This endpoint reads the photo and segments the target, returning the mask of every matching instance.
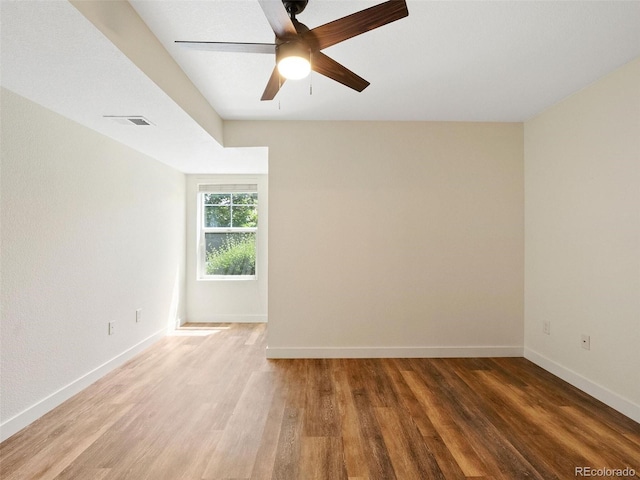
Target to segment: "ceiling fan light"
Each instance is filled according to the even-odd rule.
[[[289,56],[291,57],[286,57],[280,60],[278,64],[278,69],[281,75],[287,79],[292,80],[296,80],[304,78],[309,75],[311,68],[309,60],[305,58],[296,56]]]
[[[295,80],[304,78],[308,76],[311,70],[310,59],[310,51],[304,44],[298,43],[285,43],[277,47],[276,54],[277,64],[280,75],[290,80]]]

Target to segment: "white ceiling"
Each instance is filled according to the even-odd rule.
[[[325,53],[371,82],[367,89],[359,94],[318,74],[312,74],[313,95],[309,96],[309,80],[287,83],[272,103],[259,101],[275,61],[272,55],[204,52],[176,47],[174,40],[273,42],[273,34],[256,0],[206,1],[162,1],[132,0],[132,5],[166,48],[222,117],[228,119],[515,121],[525,120],[640,54],[640,2],[544,1],[408,1],[408,17],[326,49]],[[382,0],[310,0],[306,10],[297,18],[311,28],[379,3]]]
[[[309,81],[287,82],[273,102],[259,101],[275,60],[269,55],[202,52],[176,48],[173,40],[272,42],[274,36],[256,0],[132,0],[132,6],[220,116],[225,119],[523,121],[640,55],[640,1],[408,1],[409,17],[328,48],[324,52],[372,83],[360,94],[314,73]],[[251,165],[264,156],[264,149],[241,151],[223,149],[186,112],[72,5],[64,0],[0,0],[2,86],[187,173],[242,170],[244,159]],[[311,28],[381,2],[377,0],[312,0],[298,19]],[[106,119],[103,115],[145,115],[155,127],[126,127]],[[313,84],[313,95],[309,96],[309,82]]]
[[[74,7],[65,0],[28,0],[14,1],[0,0],[0,78],[2,86],[43,106],[186,173],[266,173],[266,148],[224,149],[177,104],[121,52]],[[104,117],[106,115],[142,115],[155,125],[140,127],[125,125]]]

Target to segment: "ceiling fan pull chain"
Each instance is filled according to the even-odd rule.
[[[310,95],[311,97],[313,93],[312,89],[312,85],[313,71],[311,71],[309,77],[309,89]],[[310,64],[313,65],[313,54],[314,53],[310,52]]]

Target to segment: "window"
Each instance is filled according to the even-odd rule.
[[[258,221],[258,200],[257,185],[199,185],[199,270],[201,278],[256,278],[256,240]]]

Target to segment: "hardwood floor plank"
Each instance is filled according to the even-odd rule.
[[[487,468],[482,460],[464,434],[457,426],[455,422],[442,406],[438,398],[421,380],[418,374],[412,371],[406,371],[402,373],[409,386],[424,407],[432,422],[438,434],[466,477],[480,477],[485,476]]]
[[[483,382],[491,387],[495,392],[499,392],[509,404],[510,410],[519,412],[522,416],[524,424],[530,423],[529,432],[534,428],[538,431],[533,435],[528,435],[523,439],[521,449],[525,449],[529,447],[532,439],[541,439],[546,446],[547,454],[544,458],[549,462],[555,461],[554,468],[563,471],[565,475],[569,475],[573,470],[575,465],[586,465],[590,462],[607,462],[604,453],[608,447],[608,443],[612,441],[618,443],[618,447],[623,447],[618,453],[625,453],[625,443],[621,436],[615,440],[607,436],[608,431],[603,428],[597,432],[588,430],[589,425],[595,427],[592,420],[586,417],[571,413],[572,407],[562,406],[545,408],[538,402],[534,403],[530,400],[536,397],[522,390],[515,390],[504,384],[501,379],[492,374],[484,374]],[[561,457],[554,456],[553,451],[566,451],[570,453]],[[539,464],[538,471],[543,468]],[[627,455],[632,451],[626,450]],[[516,443],[514,438],[511,443]]]
[[[152,404],[141,410],[131,409],[128,415],[123,417],[99,439],[95,442],[78,457],[77,463],[87,468],[108,468],[110,471],[106,478],[140,478],[143,474],[161,454],[173,433],[168,429],[169,423],[179,408],[160,404]],[[173,425],[175,431],[182,426],[178,423]]]
[[[369,373],[369,369],[358,369],[356,361],[347,363],[349,383],[351,388],[353,400],[359,420],[359,427],[371,480],[393,480],[397,478],[394,470],[385,444],[370,401],[366,387],[369,382],[366,377]]]
[[[301,443],[303,422],[302,417],[304,412],[300,409],[293,407],[287,407],[285,410],[281,427],[273,473],[273,480],[285,480],[301,478],[300,465]]]
[[[410,418],[401,411],[400,415],[395,409],[388,407],[379,407],[375,409],[376,416],[381,427],[383,438],[391,459],[397,477],[404,480],[419,480],[427,478],[437,480],[446,480],[442,473],[432,452],[427,449],[417,427]]]
[[[11,473],[6,473],[2,475],[3,480],[20,480],[28,478],[53,479],[66,469],[73,462],[88,448],[99,439],[124,415],[129,411],[130,406],[122,408],[106,405],[94,414],[85,413],[78,418],[83,428],[76,430],[71,427],[73,419],[69,418],[65,419],[67,423],[64,430],[52,437],[48,437],[46,444],[41,444],[38,450],[29,449],[29,444],[25,445],[20,463],[14,463]],[[6,458],[2,454],[2,471],[8,470],[10,458]]]
[[[78,468],[74,466],[65,470],[57,476],[56,475],[55,480],[82,479],[101,480],[106,479],[110,472],[110,469],[88,469]]]
[[[442,359],[434,359],[431,364],[441,377],[439,394],[445,399],[458,424],[466,426],[465,433],[476,445],[476,450],[482,453],[486,465],[491,466],[489,474],[497,477],[516,478],[535,478],[539,480],[546,480],[535,469],[531,464],[509,441],[502,432],[493,425],[478,402],[480,398],[455,372],[455,361],[452,365]],[[427,368],[423,372],[427,375]]]
[[[347,480],[347,474],[342,453],[343,450],[342,441],[339,437],[308,437],[306,436],[301,438],[301,456],[300,471],[305,472],[304,478],[310,480]]]
[[[330,361],[325,359],[319,360],[308,360],[307,380],[305,388],[305,402],[303,435],[309,437],[315,437],[338,436],[340,431],[337,407],[336,405],[334,383],[331,375],[330,366]]]
[[[545,438],[550,439],[559,444],[562,451],[567,451],[572,452],[572,455],[581,459],[574,462],[579,465],[609,465],[613,458],[607,454],[604,444],[600,442],[600,439],[591,437],[583,431],[581,426],[568,422],[556,415],[548,411],[538,411],[536,413],[536,417],[545,430]]]
[[[233,415],[216,448],[215,454],[205,471],[203,479],[227,478],[250,478],[259,448],[260,442],[275,390],[273,375],[268,372],[256,372],[251,375],[234,411]]]
[[[210,404],[195,405],[191,410],[182,409],[179,419],[180,427],[167,431],[157,456],[148,463],[141,463],[141,468],[135,473],[140,480],[153,480],[163,478],[179,479],[184,478],[202,478],[211,457],[215,453],[215,449],[222,436],[222,431],[212,430],[209,415],[212,409]],[[133,469],[130,471],[132,476],[137,470]]]
[[[50,479],[67,480],[200,480],[204,478],[231,480],[334,480],[489,479],[502,480],[575,478],[575,467],[633,468],[640,480],[640,425],[522,358],[470,359],[374,359],[266,360],[266,329],[264,324],[190,324],[173,336],[165,338],[0,445],[0,477],[4,480]]]
[[[405,453],[410,449],[403,435],[395,414],[391,408],[387,407],[376,407],[374,409],[376,416],[381,428],[383,439],[396,475],[400,479],[417,480],[421,477],[417,467],[410,456]]]
[[[527,394],[528,388],[516,389],[504,383],[501,378],[489,373],[481,374],[482,384],[486,386],[485,391],[492,391],[486,395],[493,399],[495,394],[501,397],[504,408],[500,410],[495,410],[494,424],[511,435],[510,441],[519,451],[527,456],[538,471],[544,473],[545,478],[553,478],[557,476],[557,472],[561,472],[560,478],[572,474],[575,466],[588,463],[588,459],[577,448],[566,449],[566,436],[562,432],[560,436],[550,435],[550,428],[554,430],[558,427],[553,423],[549,423],[548,412],[556,408],[544,408],[544,404],[534,400],[534,396]],[[517,418],[522,418],[517,422],[513,422],[513,416],[503,412],[515,413]],[[559,456],[557,452],[565,452]],[[545,452],[544,456],[538,453]]]
[[[490,371],[471,372],[477,380],[469,385],[479,394],[483,402],[482,409],[489,420],[496,428],[500,430],[517,451],[527,459],[537,471],[546,479],[558,478],[555,472],[561,471],[566,472],[570,470],[571,460],[565,456],[558,457],[554,455],[554,449],[560,446],[553,443],[544,433],[544,429],[537,418],[537,406],[528,403],[527,397],[520,394],[520,390],[499,378],[495,378]],[[514,412],[521,412],[526,416],[514,422]],[[547,455],[542,456],[535,453],[546,450]],[[574,458],[574,463],[581,460]]]
[[[354,365],[357,365],[358,369],[361,373],[360,379],[363,383],[363,387],[367,390],[370,403],[372,407],[397,407],[399,403],[396,392],[393,388],[392,383],[385,369],[381,368],[381,364],[385,359],[363,359],[354,361]]]
[[[341,420],[341,433],[343,444],[343,451],[346,470],[350,478],[369,478],[369,473],[366,456],[360,431],[359,420],[353,399],[346,372],[341,360],[339,366],[334,372],[335,390],[339,416]]]
[[[259,323],[261,324],[256,324],[251,328],[253,328],[251,333],[247,340],[245,341],[244,345],[250,346],[251,345],[255,345],[257,340],[265,333],[266,329],[266,323]]]
[[[511,362],[506,362],[505,359],[498,358],[494,361],[523,379],[527,384],[532,394],[546,402],[550,401],[557,406],[572,406],[580,410],[583,414],[605,422],[621,434],[637,431],[638,423],[618,412],[582,391],[564,381],[524,358],[513,358]]]
[[[211,459],[215,454],[215,450],[222,436],[223,431],[215,431],[207,430],[205,434],[194,436],[190,443],[189,453],[187,455],[188,460],[185,468],[181,473],[174,478],[177,480],[199,480],[203,478],[207,466]]]
[[[423,437],[437,437],[438,435],[436,430],[421,404],[407,384],[402,374],[403,371],[409,371],[410,368],[407,363],[402,361],[402,359],[383,359],[382,363],[385,370],[402,407],[415,423],[419,429]]]
[[[458,463],[449,450],[443,441],[439,436],[428,436],[424,438],[425,446],[434,456],[439,467],[443,474],[445,479],[450,480],[464,480],[468,477],[463,472]]]
[[[278,442],[282,426],[286,403],[285,388],[277,388],[283,386],[278,383],[266,422],[262,437],[260,441],[260,446],[256,456],[256,460],[252,471],[251,480],[270,480],[273,472],[276,458]]]
[[[276,368],[282,369],[286,378],[287,389],[286,390],[287,397],[286,402],[288,407],[292,407],[300,409],[304,409],[306,405],[306,388],[308,376],[308,368],[309,360],[305,359],[301,359],[296,361],[282,360],[276,360],[272,362]]]
[[[640,433],[626,433],[622,435],[624,436],[623,437],[629,440],[637,445],[639,450],[640,450]]]

